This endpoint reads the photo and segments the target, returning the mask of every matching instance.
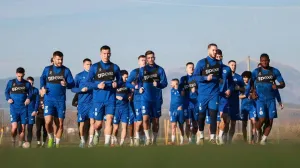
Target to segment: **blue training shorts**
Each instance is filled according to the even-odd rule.
[[[158,101],[142,101],[141,104],[141,109],[143,117],[145,115],[151,116],[149,117],[151,118],[159,118],[161,115],[161,110],[162,102]]]
[[[174,110],[170,112],[170,122],[173,123],[171,122],[175,123],[173,122],[177,123],[178,122],[179,124],[183,124],[185,120],[183,112],[183,110]]]
[[[22,107],[13,107],[11,104],[10,109],[10,117],[11,123],[17,122],[21,122],[21,124],[27,124],[27,119],[28,121],[27,114],[27,108],[26,106]]]
[[[27,112],[28,112],[27,115],[27,124],[35,124],[35,116],[32,116],[32,113],[35,111],[32,109],[28,109]]]
[[[129,109],[128,104],[126,107],[126,105],[124,106],[117,106],[116,109],[115,114],[113,120],[113,124],[119,124],[120,122],[125,123],[127,124],[129,121]]]
[[[209,96],[199,95],[198,99],[199,107],[199,113],[204,113],[208,110],[210,109],[212,110],[216,110],[217,112],[218,108],[219,100],[219,96],[218,94],[216,95]]]
[[[78,117],[77,122],[83,122],[89,119],[89,118],[93,118],[93,113],[92,109],[93,105],[92,103],[88,103],[86,104],[78,105],[77,109],[78,111]]]
[[[272,119],[277,118],[277,114],[276,103],[275,99],[270,99],[272,100],[263,101],[257,100],[256,103],[256,108],[258,116],[258,118],[267,118]]]
[[[95,120],[100,121],[104,120],[104,116],[109,115],[114,115],[116,107],[116,103],[114,102],[104,102],[98,103],[94,102],[93,105],[93,107],[92,111],[94,112],[94,116],[93,116]]]
[[[44,104],[44,116],[52,116],[58,118],[63,119],[65,118],[65,114],[66,106],[65,101],[45,101]]]

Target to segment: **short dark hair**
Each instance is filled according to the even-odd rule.
[[[149,55],[153,54],[151,55],[155,55],[155,53],[153,51],[149,50],[145,52],[145,56]]]
[[[208,45],[208,49],[213,46],[217,47],[217,44],[213,43],[211,43]]]
[[[217,48],[216,53],[217,55],[221,55],[222,57],[222,50],[218,49]]]
[[[87,62],[85,61],[92,62],[89,58],[85,58],[83,61],[83,63]]]
[[[186,63],[186,66],[191,65],[195,66],[194,65],[194,63],[193,62],[190,62]]]
[[[34,80],[34,78],[30,76],[26,78],[28,79],[27,80],[35,81]]]
[[[140,55],[139,57],[138,55],[138,60],[141,58],[146,58],[146,56],[144,55]]]
[[[53,54],[53,56],[56,56],[63,57],[63,53],[60,51],[55,51]]]
[[[50,62],[53,63],[53,57],[51,57]]]
[[[173,78],[172,81],[175,81],[179,83],[179,80],[177,78]]]
[[[234,60],[230,60],[228,63],[228,64],[232,62],[236,63],[236,61]]]
[[[263,53],[262,55],[261,53],[260,59],[264,57],[268,59],[269,61],[269,55],[265,53]]]
[[[251,71],[244,71],[241,76],[243,77],[247,77],[247,78],[251,79],[252,75]]]
[[[111,48],[107,45],[105,45],[101,47],[100,50],[100,51],[105,50],[109,50],[110,52]]]
[[[25,69],[23,67],[19,67],[16,69],[16,73],[20,73],[24,74],[25,73]]]
[[[128,75],[128,71],[124,70],[121,70],[120,72],[121,76],[126,75],[124,74]]]

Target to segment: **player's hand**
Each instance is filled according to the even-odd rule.
[[[220,78],[219,81],[220,85],[221,84],[223,83],[223,79]]]
[[[112,84],[113,89],[114,88],[117,88],[117,83],[114,81]]]
[[[192,87],[191,90],[192,93],[195,93],[196,92],[196,88],[194,87]]]
[[[153,86],[156,87],[157,87],[157,82],[155,81],[153,81]]]
[[[132,101],[132,96],[129,96],[128,99],[130,101]]]
[[[182,110],[182,106],[180,106],[176,109],[179,110],[181,111]]]
[[[185,96],[185,91],[181,91],[181,96]]]
[[[281,110],[285,109],[284,108],[284,107],[283,103],[279,103]]]
[[[46,89],[43,87],[42,86],[41,93],[43,95],[45,95],[47,93],[47,89]]]
[[[228,90],[225,92],[225,96],[228,98],[231,94],[230,90]]]
[[[98,88],[100,89],[104,89],[105,85],[104,81],[103,80],[102,82],[98,84]]]
[[[65,87],[67,83],[66,82],[64,78],[63,79],[60,83],[61,83],[61,85]]]
[[[10,98],[8,101],[9,104],[12,104],[13,102],[12,98],[11,100]]]
[[[30,99],[26,99],[25,104],[26,105],[30,104]]]
[[[123,97],[119,96],[116,96],[117,99],[121,101],[122,99],[123,101]]]
[[[276,84],[273,84],[272,87],[275,91],[277,88]]]
[[[214,75],[210,74],[207,76],[207,81],[211,81],[213,76]]]
[[[89,88],[85,87],[81,89],[81,92],[87,92],[89,90],[87,89]]]
[[[237,91],[241,89],[240,88],[237,84],[235,87],[236,92]]]
[[[138,89],[138,85],[135,85],[135,89]]]
[[[256,100],[258,97],[255,91],[254,90],[251,94],[250,92],[250,98],[254,100]]]
[[[141,95],[144,91],[144,88],[142,86],[139,90],[139,92]]]
[[[37,114],[37,112],[33,111],[35,112],[32,112],[31,116],[36,116]]]
[[[44,109],[44,104],[41,105],[42,109]]]

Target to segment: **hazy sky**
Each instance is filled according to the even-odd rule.
[[[216,42],[223,51],[225,59],[243,60],[249,55],[256,58],[263,52],[268,53],[274,61],[290,65],[300,70],[297,64],[300,59],[295,55],[300,53],[298,47],[300,36],[300,24],[299,20],[300,14],[300,0],[294,0],[251,0],[246,1],[236,0],[217,1],[205,0],[151,0],[147,1],[131,0],[111,0],[107,1],[93,0],[85,0],[85,4],[78,0],[55,0],[49,1],[27,0],[12,0],[10,1],[0,1],[0,46],[1,51],[0,72],[0,78],[13,76],[17,67],[22,66],[26,69],[26,75],[40,76],[45,65],[49,64],[50,58],[54,50],[60,50],[65,54],[64,64],[71,69],[74,76],[82,70],[82,60],[87,57],[91,58],[94,62],[99,61],[99,48],[106,44],[112,47],[112,61],[117,64],[123,69],[134,69],[137,65],[137,56],[149,49],[156,51],[157,63],[167,69],[183,66],[188,61],[197,61],[206,56],[207,43]]]

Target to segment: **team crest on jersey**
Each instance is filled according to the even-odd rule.
[[[14,86],[17,84],[13,83],[13,87]]]
[[[226,73],[228,71],[224,70],[223,69],[223,73]]]
[[[237,80],[235,77],[234,79],[235,83]]]
[[[102,71],[102,69],[100,67],[98,71]]]
[[[51,72],[50,70],[49,75],[52,75],[52,71]]]
[[[258,75],[261,75],[261,72],[259,72]]]

